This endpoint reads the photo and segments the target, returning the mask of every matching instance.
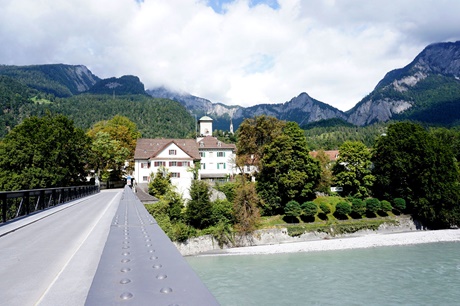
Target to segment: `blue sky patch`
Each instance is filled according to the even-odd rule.
[[[256,54],[251,57],[251,62],[247,65],[244,68],[245,73],[248,74],[262,73],[273,68],[275,63],[275,59],[273,56],[266,54]]]
[[[226,10],[225,7],[226,4],[234,2],[236,0],[208,0],[208,6],[209,6],[217,13],[221,14],[225,14]],[[280,6],[277,0],[249,0],[249,5],[250,7],[254,7],[258,5],[266,5],[270,7],[275,10],[279,9],[281,7]]]

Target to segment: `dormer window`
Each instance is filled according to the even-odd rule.
[[[204,142],[200,142],[200,147],[204,147]]]
[[[169,150],[169,155],[177,155],[177,150],[173,149]]]
[[[218,141],[217,146],[220,147],[221,147],[222,144],[221,141]]]

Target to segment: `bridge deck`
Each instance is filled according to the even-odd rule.
[[[129,188],[123,190],[105,190],[98,194],[51,209],[0,227],[0,288],[2,292],[2,305],[114,305],[119,304],[142,305],[217,305],[218,303],[181,256]]]

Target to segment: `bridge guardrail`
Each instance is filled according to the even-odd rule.
[[[26,216],[34,212],[39,211],[80,198],[99,192],[99,187],[94,185],[92,186],[86,186],[63,187],[25,190],[13,191],[0,191],[0,208],[1,222],[5,223],[5,222],[24,216]]]

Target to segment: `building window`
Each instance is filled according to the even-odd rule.
[[[251,170],[250,166],[248,165],[246,168],[249,173]]]
[[[149,177],[147,176],[143,176],[143,182],[147,182]]]
[[[171,178],[180,178],[180,173],[176,172],[171,172],[170,175]]]
[[[206,169],[205,163],[201,163],[200,166],[201,164],[201,169],[204,170]]]
[[[217,152],[217,157],[225,157],[225,152]]]
[[[159,167],[163,166],[164,167],[166,166],[166,162],[162,161],[155,161],[154,163],[154,167]]]
[[[198,143],[200,144],[200,147],[204,147],[204,143],[202,142]]]
[[[226,169],[226,163],[217,163],[217,169]]]
[[[202,156],[204,159],[205,156],[205,152],[201,151],[202,152],[199,152],[201,158]]]
[[[169,163],[169,167],[176,167],[177,166],[177,162],[175,161],[170,161]]]
[[[180,167],[188,167],[190,166],[190,162],[177,162],[177,166]]]
[[[174,149],[170,149],[169,151],[169,155],[177,155],[177,151]]]
[[[141,164],[141,168],[150,168],[150,163],[146,162],[142,162]]]

